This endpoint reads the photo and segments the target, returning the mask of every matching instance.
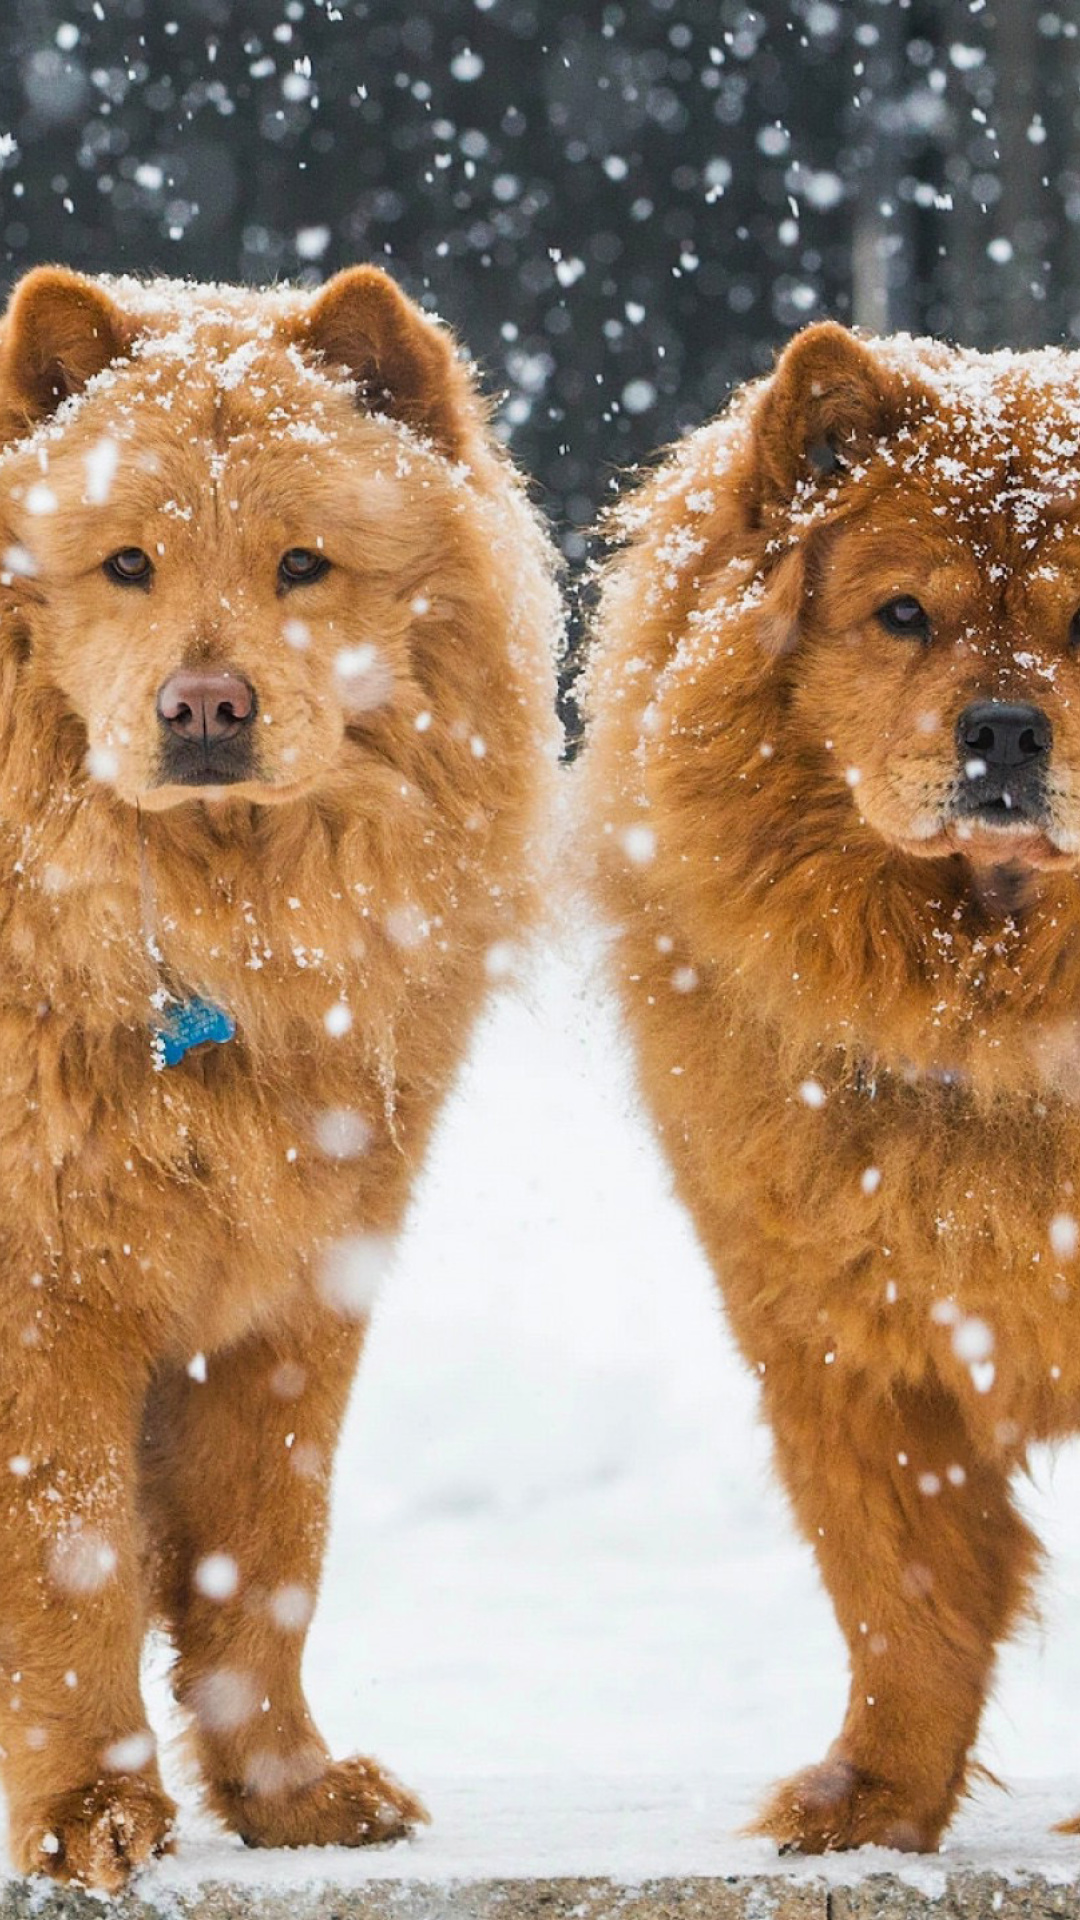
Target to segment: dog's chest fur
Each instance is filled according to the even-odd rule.
[[[3,894],[0,955],[6,987],[0,1008],[0,1172],[12,1203],[5,1264],[9,1273],[63,1267],[65,1246],[101,1250],[99,1285],[142,1298],[161,1338],[185,1346],[188,1324],[199,1327],[198,1345],[212,1345],[308,1277],[314,1281],[327,1246],[344,1233],[393,1234],[453,1048],[440,1009],[440,990],[453,974],[463,1010],[483,992],[482,937],[468,938],[480,897],[468,877],[429,872],[427,900],[388,896],[386,881],[313,819],[300,856],[269,824],[226,833],[185,856],[174,831],[141,841],[134,821],[82,865],[87,849],[69,842],[63,858],[24,859]],[[152,1034],[162,994],[210,996],[236,1020],[236,1038],[162,1070],[154,1065]],[[95,1255],[90,1251],[78,1284],[92,1284]],[[449,913],[454,915],[454,943],[439,937]],[[116,1273],[120,1216],[125,1253]]]

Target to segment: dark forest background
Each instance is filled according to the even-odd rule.
[[[0,0],[0,257],[6,285],[33,262],[58,259],[88,270],[151,270],[206,279],[316,279],[359,257],[378,260],[459,329],[503,404],[500,420],[573,562],[586,553],[585,529],[626,470],[705,417],[798,326],[827,313],[876,328],[928,330],[978,345],[1080,342],[1080,7],[1025,0],[766,0],[577,0],[55,0]]]

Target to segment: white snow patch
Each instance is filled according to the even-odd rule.
[[[27,512],[35,516],[49,515],[56,511],[58,504],[58,499],[53,489],[46,482],[42,481],[36,483],[27,490],[24,502]]]
[[[299,258],[306,261],[316,261],[321,259],[329,247],[331,236],[331,229],[325,225],[316,225],[299,229],[295,237],[294,245]]]
[[[653,829],[643,824],[634,824],[625,830],[621,837],[621,843],[628,859],[635,865],[646,865],[654,859],[656,851],[656,835]]]
[[[457,81],[470,83],[478,79],[484,71],[484,60],[470,49],[465,49],[453,57],[449,64],[450,73]]]
[[[347,1107],[331,1107],[318,1114],[313,1122],[312,1131],[315,1144],[328,1159],[341,1160],[357,1158],[365,1152],[371,1140],[371,1128],[364,1116],[355,1110]]]
[[[19,543],[13,543],[6,548],[0,556],[0,564],[4,575],[13,578],[34,578],[38,571],[37,563],[33,556],[25,546]],[[8,584],[8,578],[3,583]]]
[[[105,435],[84,455],[84,467],[86,478],[85,498],[89,504],[100,505],[108,502],[119,461],[119,447],[114,439]]]
[[[113,1741],[102,1752],[102,1764],[107,1771],[124,1772],[137,1772],[147,1766],[153,1758],[156,1750],[156,1742],[149,1730],[142,1730]]]
[[[74,1595],[90,1595],[100,1590],[111,1578],[117,1567],[117,1551],[98,1530],[90,1526],[75,1525],[52,1543],[48,1556],[48,1570],[53,1583],[63,1592]]]
[[[365,1318],[371,1311],[392,1259],[395,1244],[388,1237],[372,1234],[359,1234],[342,1238],[330,1248],[323,1262],[319,1282],[320,1293],[329,1306],[346,1317]]]
[[[239,1585],[239,1570],[235,1559],[227,1552],[219,1551],[205,1556],[196,1565],[193,1576],[193,1583],[200,1594],[209,1599],[220,1602],[227,1600],[235,1594]]]
[[[394,689],[394,675],[392,666],[373,643],[367,642],[339,650],[335,657],[334,668],[343,702],[351,713],[359,713],[375,710],[389,703]]]
[[[639,377],[628,382],[622,390],[621,402],[626,411],[632,415],[639,415],[645,413],[655,405],[657,398],[657,390],[654,383],[643,377]]]
[[[117,753],[111,748],[100,744],[90,746],[85,757],[86,770],[92,779],[108,784],[115,780],[119,771],[119,759]]]
[[[1075,1217],[1067,1212],[1060,1212],[1051,1219],[1049,1230],[1050,1243],[1055,1255],[1061,1260],[1070,1260],[1075,1257],[1080,1241],[1080,1227]]]
[[[987,1360],[994,1348],[994,1337],[991,1329],[985,1321],[975,1315],[957,1319],[951,1336],[953,1349],[958,1358],[969,1364]]]

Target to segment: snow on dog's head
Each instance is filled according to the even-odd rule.
[[[388,758],[388,738],[418,743],[417,716],[446,706],[447,654],[460,655],[462,624],[476,621],[474,597],[484,536],[461,502],[485,462],[482,404],[447,332],[416,308],[379,269],[354,267],[314,294],[89,279],[61,269],[37,268],[16,287],[0,336],[0,593],[14,610],[33,677],[53,697],[58,729],[88,775],[146,811],[172,807],[195,798],[280,802],[355,778],[359,757]],[[457,719],[468,669],[457,657],[449,669],[450,725]]]

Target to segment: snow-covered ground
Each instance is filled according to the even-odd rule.
[[[310,1644],[309,1691],[334,1750],[373,1751],[428,1799],[436,1824],[411,1847],[364,1857],[249,1857],[193,1821],[168,1879],[240,1869],[263,1880],[332,1875],[763,1871],[775,1864],[770,1847],[733,1836],[770,1777],[820,1755],[840,1721],[845,1688],[843,1648],[813,1567],[772,1482],[754,1394],[725,1329],[709,1273],[633,1095],[625,1045],[599,995],[592,951],[546,955],[520,987],[494,1003],[441,1129],[395,1270],[382,1295],[339,1459],[332,1553]],[[953,1854],[1080,1871],[1080,1842],[1044,1838],[1048,1822],[1080,1809],[1080,1454],[1038,1459],[1028,1503],[1052,1552],[1042,1629],[1007,1651],[979,1753],[1018,1792],[1012,1801],[987,1788],[957,1826]],[[164,1727],[164,1690],[152,1681],[153,1716]]]

